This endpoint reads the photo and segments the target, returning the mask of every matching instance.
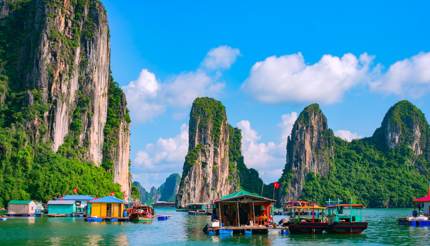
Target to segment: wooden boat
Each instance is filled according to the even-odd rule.
[[[196,203],[192,204],[188,204],[186,209],[187,209],[189,215],[211,215],[212,213],[213,207],[211,204],[203,203]]]
[[[361,204],[356,204],[349,203],[345,204],[331,204],[327,205],[328,216],[329,226],[327,231],[328,233],[343,234],[359,234],[363,232],[368,227],[368,223],[364,221],[362,217],[362,209],[365,207]]]
[[[292,234],[321,234],[328,230],[328,222],[324,216],[324,212],[325,208],[313,203],[309,206],[310,202],[305,204],[299,204],[296,206],[291,206],[289,211],[286,211],[290,216],[288,220],[283,222],[282,226],[288,226],[289,232]]]
[[[129,208],[128,212],[129,216],[129,220],[135,222],[152,222],[153,219],[155,214],[153,209],[151,206],[145,205],[135,205],[131,208]]]

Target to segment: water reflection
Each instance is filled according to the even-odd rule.
[[[87,236],[85,242],[86,240],[87,245],[96,246],[94,245],[99,245],[99,244],[103,239],[101,235],[96,234],[92,234]]]
[[[117,236],[115,239],[115,244],[119,246],[128,246],[129,244],[127,235],[124,233],[122,233],[118,235]]]

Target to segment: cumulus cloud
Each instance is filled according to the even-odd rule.
[[[240,53],[239,49],[237,49],[224,45],[210,50],[204,60],[202,64],[202,67],[207,69],[209,70],[228,69],[234,63],[236,59],[240,54]]]
[[[171,76],[168,78],[160,81],[155,74],[147,69],[142,70],[137,80],[131,82],[122,88],[126,95],[133,122],[144,122],[154,118],[166,111],[168,107],[180,110],[186,110],[195,98],[201,96],[216,96],[224,89],[224,82],[220,79],[224,70],[230,68],[235,61],[240,52],[239,50],[224,45],[210,50],[198,68],[193,71],[187,71]],[[181,115],[177,111],[174,115]]]
[[[351,132],[352,131],[346,130],[338,130],[334,132],[336,136],[346,141],[351,142],[351,141],[356,139],[360,139],[362,137],[359,134]]]
[[[246,164],[249,168],[253,168],[259,171],[259,174],[266,183],[272,182],[280,177],[285,164],[286,146],[286,140],[290,134],[294,123],[297,118],[297,112],[293,112],[291,113],[282,115],[280,124],[279,125],[281,136],[279,140],[275,142],[275,141],[262,142],[261,137],[256,130],[252,128],[251,123],[247,120],[243,120],[237,123],[237,127],[241,129],[242,133],[242,152]]]
[[[290,112],[292,113],[282,115],[281,118],[281,122],[279,126],[280,126],[281,130],[281,142],[284,146],[285,145],[287,144],[288,136],[290,136],[295,122],[297,120],[298,116],[297,112]]]
[[[406,59],[396,62],[390,66],[386,72],[381,72],[376,80],[370,84],[372,90],[403,96],[409,96],[418,97],[430,91],[430,52],[426,53],[421,53]]]
[[[252,94],[258,100],[269,103],[274,103],[292,101],[303,102],[314,101],[312,102],[333,103],[339,101],[347,90],[358,84],[365,79],[368,73],[368,69],[372,58],[366,54],[363,54],[358,57],[349,53],[340,57],[329,55],[324,55],[318,62],[308,65],[301,53],[279,56],[272,56],[254,64],[248,77],[243,85],[244,90]]]
[[[138,151],[133,161],[133,172],[136,180],[141,181],[143,185],[151,185],[155,184],[160,185],[168,175],[176,172],[180,174],[188,148],[188,125],[183,124],[180,129],[180,133],[174,137],[166,138],[160,138],[154,143],[147,144],[143,150]],[[147,180],[150,176],[152,180]]]
[[[164,106],[157,99],[160,88],[159,82],[157,80],[155,75],[146,69],[143,69],[140,74],[137,80],[130,82],[127,86],[123,88],[127,98],[128,107],[132,114],[133,120],[141,122],[159,115],[164,112]]]

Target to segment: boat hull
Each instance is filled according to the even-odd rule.
[[[289,223],[288,227],[290,234],[321,234],[329,228],[328,223],[318,222],[304,222],[306,223],[290,224]]]
[[[353,223],[347,222],[342,222],[338,223],[334,223],[329,226],[327,231],[328,233],[341,234],[359,234],[363,232],[368,227],[368,223],[366,222],[351,222]]]

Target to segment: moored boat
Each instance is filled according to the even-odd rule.
[[[186,208],[188,212],[189,215],[211,215],[212,213],[213,207],[211,204],[205,203],[195,203],[191,204],[188,204]]]
[[[363,220],[362,211],[364,207],[362,204],[344,203],[340,203],[336,204],[327,204],[327,216],[329,224],[327,231],[328,233],[343,234],[359,234],[363,232],[368,227],[368,223]]]
[[[289,216],[288,220],[282,220],[281,224],[288,227],[290,234],[320,234],[324,232],[328,229],[328,222],[324,216],[324,212],[325,208],[318,205],[314,203],[300,203],[290,207],[286,211]]]
[[[130,221],[137,222],[152,222],[153,219],[155,214],[153,209],[151,206],[145,205],[134,205],[133,207],[128,209],[129,219]]]

